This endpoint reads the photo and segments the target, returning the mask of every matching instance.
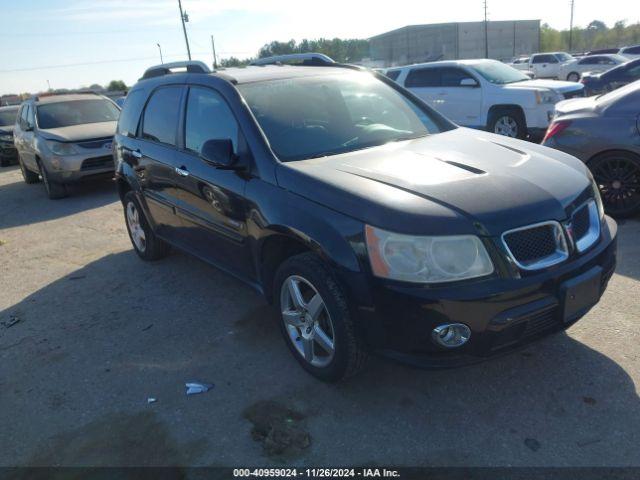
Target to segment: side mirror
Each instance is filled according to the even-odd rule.
[[[463,78],[460,82],[460,86],[465,87],[476,87],[478,86],[478,82],[475,79],[471,78]]]
[[[231,140],[227,138],[225,139],[212,139],[205,141],[201,148],[200,158],[218,168],[227,169],[233,168],[238,159],[233,150],[233,144]]]

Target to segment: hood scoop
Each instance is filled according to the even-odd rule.
[[[436,157],[437,160],[462,169],[478,175],[486,174],[487,172],[483,170],[473,167],[469,165],[449,160],[444,160]]]

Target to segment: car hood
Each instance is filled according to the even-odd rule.
[[[294,193],[375,226],[399,232],[421,234],[463,234],[498,235],[509,229],[548,220],[563,220],[567,218],[566,210],[590,185],[584,164],[575,158],[552,149],[479,131],[458,128],[451,131],[418,139],[371,148],[339,155],[279,164],[277,172],[278,184]]]
[[[505,85],[506,88],[517,88],[540,89],[550,89],[562,93],[571,92],[583,89],[583,85],[578,83],[554,80],[537,79],[535,80],[523,81]]]
[[[48,140],[52,140],[64,142],[73,142],[89,140],[114,136],[117,123],[115,120],[108,122],[102,122],[50,129],[38,129],[41,136]]]

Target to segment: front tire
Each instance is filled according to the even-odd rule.
[[[46,170],[43,164],[39,160],[38,164],[42,178],[48,197],[53,200],[58,199],[64,198],[69,195],[65,184],[56,182],[50,179],[49,175]]]
[[[612,216],[619,218],[628,217],[640,212],[640,157],[630,152],[617,151],[607,153],[597,156],[588,162],[588,166],[592,173],[600,191],[606,212]]]
[[[336,281],[332,273],[322,260],[312,253],[304,253],[287,259],[276,272],[274,283],[276,302],[282,317],[280,323],[282,333],[291,352],[305,370],[317,378],[327,382],[335,382],[347,377],[354,375],[364,367],[368,356],[363,341],[349,312],[345,293]]]
[[[39,182],[40,179],[38,174],[28,169],[24,164],[20,156],[19,155],[18,161],[25,184],[33,184]]]
[[[522,112],[516,109],[509,108],[503,109],[495,109],[491,114],[489,120],[488,130],[493,133],[505,136],[512,138],[525,139],[527,135],[526,121]]]
[[[131,242],[135,250],[139,257],[146,261],[151,261],[158,260],[166,256],[169,252],[169,248],[168,244],[156,236],[147,220],[138,200],[134,192],[130,191],[125,194],[123,200],[124,212],[127,229]]]

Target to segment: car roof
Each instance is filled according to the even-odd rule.
[[[213,74],[220,73],[225,76],[232,77],[234,83],[241,84],[289,78],[309,77],[322,75],[341,74],[355,71],[354,70],[335,67],[313,66],[287,65],[266,65],[264,66],[252,66],[224,69],[213,73]]]
[[[63,102],[84,100],[91,99],[97,99],[104,98],[100,95],[91,93],[84,94],[57,94],[53,95],[39,96],[34,99],[35,103],[39,105]]]
[[[482,63],[503,63],[499,61],[491,59],[468,59],[464,60],[447,60],[413,64],[400,67],[396,67],[388,69],[388,71],[416,68],[429,67],[437,67],[458,66],[462,65],[469,66],[473,66]]]

